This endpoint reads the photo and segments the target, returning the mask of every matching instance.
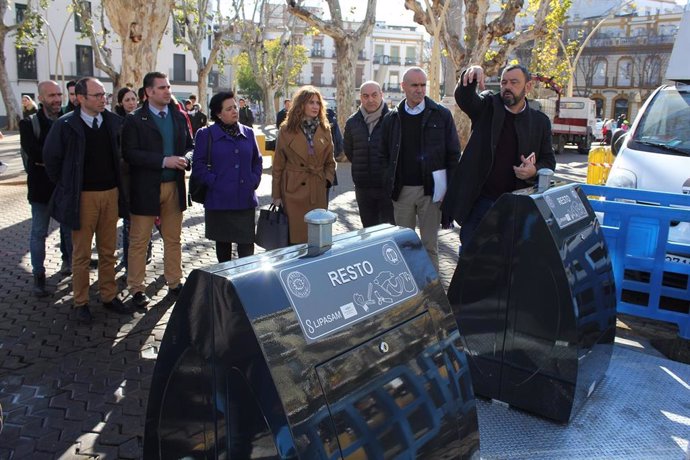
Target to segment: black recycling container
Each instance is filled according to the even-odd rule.
[[[170,317],[155,366],[147,409],[143,457],[149,459],[253,458],[270,459],[479,458],[479,440],[476,410],[467,361],[454,317],[438,277],[417,235],[410,230],[384,225],[334,237],[331,248],[315,256],[304,244],[192,271]]]
[[[560,422],[568,422],[603,378],[608,367],[615,335],[616,315],[615,288],[611,262],[600,226],[584,194],[576,184],[552,188],[542,193],[529,189],[502,195],[479,224],[474,237],[462,251],[448,293],[467,350],[475,393]]]

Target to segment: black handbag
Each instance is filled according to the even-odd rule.
[[[208,186],[199,179],[199,178],[192,175],[189,180],[189,194],[193,202],[204,204],[207,194]],[[212,136],[209,127],[208,134],[206,165],[209,172],[212,166],[211,154],[212,140]]]
[[[278,207],[272,204],[268,209],[261,209],[259,215],[257,226],[255,241],[257,245],[267,250],[275,249],[289,246],[289,229],[287,216],[283,211],[282,206]]]

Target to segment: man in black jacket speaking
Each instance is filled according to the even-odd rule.
[[[458,105],[469,117],[472,123],[472,132],[454,175],[451,179],[442,209],[461,225],[460,238],[462,245],[467,245],[484,215],[501,195],[530,185],[541,168],[555,169],[556,163],[552,146],[551,125],[547,116],[529,106],[526,95],[532,88],[531,74],[523,65],[510,65],[502,72],[499,96],[488,91],[478,94],[476,89],[484,90],[485,74],[480,66],[472,66],[463,71],[455,90],[455,98]]]
[[[380,152],[381,130],[382,121],[388,110],[387,104],[383,103],[381,87],[376,81],[367,81],[360,86],[360,108],[348,118],[345,125],[344,134],[344,153],[352,165],[351,169],[352,177],[355,187],[355,194],[363,227],[368,227],[384,223],[394,224],[392,203],[389,195],[384,191],[383,180],[385,173],[385,166]]]

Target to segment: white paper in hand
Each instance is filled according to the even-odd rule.
[[[446,170],[444,169],[442,170],[437,170],[432,172],[432,176],[434,181],[434,191],[432,200],[434,203],[442,201],[446,193],[447,189],[447,181]]]

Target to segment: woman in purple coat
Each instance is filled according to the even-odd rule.
[[[208,186],[205,202],[205,237],[216,242],[216,254],[219,262],[232,260],[232,242],[236,243],[239,258],[254,254],[255,224],[255,212],[258,202],[256,192],[262,176],[262,158],[252,129],[238,123],[239,117],[238,106],[233,92],[222,92],[213,96],[209,105],[210,118],[216,123],[197,131],[193,159],[192,175]],[[207,159],[210,154],[210,167]]]

